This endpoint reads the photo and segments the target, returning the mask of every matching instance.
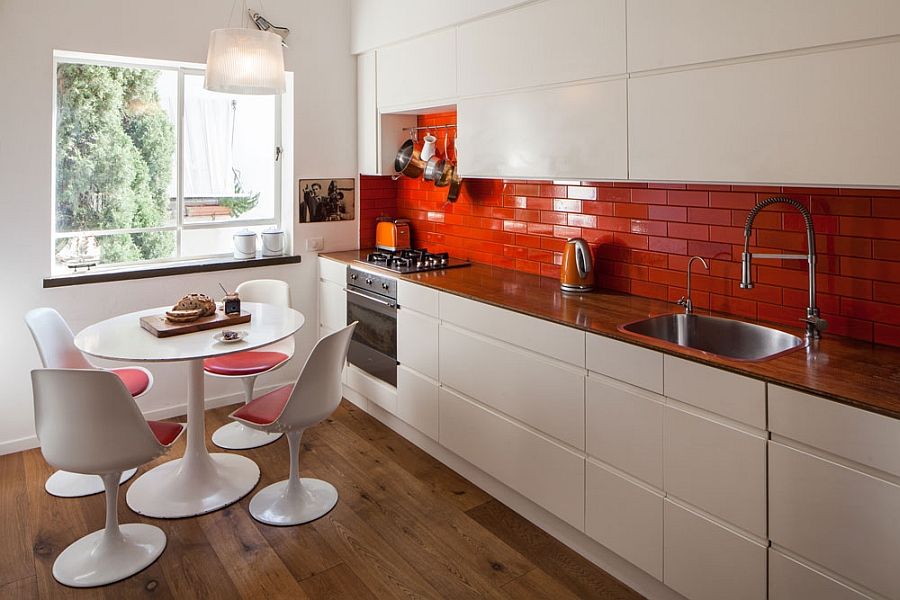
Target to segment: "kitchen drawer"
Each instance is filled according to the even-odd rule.
[[[584,348],[585,333],[580,330],[464,298],[443,292],[440,296],[440,317],[442,321],[449,322],[478,333],[581,367],[585,365]]]
[[[861,586],[891,598],[900,598],[900,571],[897,567],[897,558],[900,553],[900,486],[776,442],[769,442],[769,533],[773,543],[836,573]]]
[[[893,475],[900,476],[900,420],[855,408],[823,398],[775,385],[768,384],[769,428],[773,433],[786,437]]]
[[[766,440],[762,434],[755,436],[703,417],[692,414],[670,405],[665,411],[663,462],[666,493],[695,506],[740,528],[762,537],[766,538]]]
[[[811,567],[803,564],[769,547],[768,553],[769,585],[769,600],[793,600],[804,599],[827,600],[865,600],[870,597],[854,590]]]
[[[433,439],[438,440],[438,400],[439,388],[438,384],[401,365],[398,369],[397,376],[397,416],[410,425]]]
[[[586,345],[586,366],[590,370],[627,383],[661,394],[663,393],[663,354],[655,351],[595,334],[587,334]]]
[[[347,265],[330,259],[318,257],[319,275],[321,279],[340,285],[343,288],[346,282]]]
[[[523,428],[497,413],[488,410],[446,389],[440,388],[439,440],[442,445],[579,530],[584,528],[584,458],[548,439]]]
[[[762,429],[766,429],[766,386],[765,382],[694,362],[667,355],[664,360],[665,370],[665,396],[678,400],[753,426]]]
[[[319,281],[319,324],[325,329],[329,331],[335,331],[340,329],[347,325],[346,317],[347,313],[346,306],[346,294],[342,285],[338,285],[327,281]]]
[[[585,495],[585,533],[606,547],[661,581],[663,574],[663,495],[636,484],[589,460],[586,464]]]
[[[346,374],[345,385],[358,393],[368,401],[378,406],[392,414],[396,414],[397,408],[397,389],[349,363],[345,369]]]
[[[438,290],[409,282],[404,280],[399,280],[397,290],[398,296],[397,301],[400,306],[404,308],[408,308],[436,318],[439,314],[439,299],[440,293]]]
[[[654,486],[659,489],[663,489],[662,448],[663,438],[664,398],[608,379],[592,375],[587,378],[585,393],[585,442],[587,454]]]
[[[441,324],[439,336],[439,350],[441,383],[456,390],[579,449],[584,449],[584,378],[582,373],[561,366],[529,352],[469,334],[451,326]]]
[[[765,600],[767,592],[767,572],[766,547],[666,499],[664,506],[664,583],[691,600]]]
[[[376,51],[377,73],[377,101],[379,110],[383,112],[385,107],[425,106],[436,100],[446,101],[456,97],[456,28],[448,28],[407,41],[380,48]]]
[[[400,308],[397,313],[397,358],[400,363],[433,379],[438,380],[438,336],[439,324],[437,319],[421,314],[407,308]]]

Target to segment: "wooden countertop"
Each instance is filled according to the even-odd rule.
[[[474,263],[469,267],[406,275],[400,275],[370,265],[366,267],[412,282],[464,297],[605,336],[766,381],[825,397],[843,403],[900,419],[900,349],[827,335],[804,348],[761,362],[733,361],[618,331],[620,325],[655,315],[677,312],[679,308],[675,304],[600,289],[586,294],[563,294],[556,279]],[[348,264],[365,256],[366,251],[331,252],[320,256]],[[776,327],[803,337],[803,330]]]

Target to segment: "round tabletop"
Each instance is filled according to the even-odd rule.
[[[228,328],[247,331],[248,335],[240,341],[228,343],[220,342],[214,339],[214,335],[222,331],[225,327],[163,338],[158,338],[140,326],[140,317],[164,314],[171,306],[152,308],[115,317],[96,323],[79,332],[75,338],[75,346],[85,354],[106,359],[140,362],[182,361],[224,355],[259,348],[289,337],[303,326],[305,319],[303,314],[293,309],[270,304],[242,302],[241,308],[252,315],[250,322],[232,326]]]

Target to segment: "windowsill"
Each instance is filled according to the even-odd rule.
[[[51,288],[78,285],[159,277],[237,269],[301,263],[301,256],[280,256],[278,257],[259,257],[251,259],[235,259],[231,257],[219,257],[152,265],[130,266],[126,268],[113,268],[47,277],[43,279],[43,288]]]

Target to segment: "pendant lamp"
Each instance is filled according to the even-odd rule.
[[[234,94],[275,95],[285,93],[284,61],[282,47],[282,37],[274,33],[248,28],[225,28],[214,30],[210,33],[206,72],[204,86],[207,90]]]

